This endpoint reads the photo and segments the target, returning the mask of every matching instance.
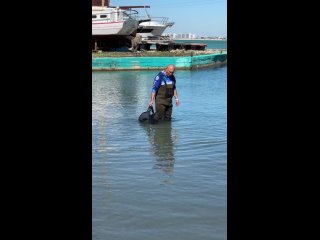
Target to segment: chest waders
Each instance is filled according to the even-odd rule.
[[[156,95],[155,101],[156,103],[156,112],[160,120],[169,120],[171,119],[172,111],[172,106],[173,108],[172,102],[172,98],[174,94],[174,89],[175,81],[173,81],[173,84],[167,84],[165,80],[161,80],[166,84],[160,86]]]

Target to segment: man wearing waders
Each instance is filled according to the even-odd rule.
[[[171,120],[172,110],[173,104],[172,106],[172,101],[173,95],[175,98],[176,106],[179,106],[180,102],[179,101],[177,92],[176,87],[176,80],[173,74],[175,69],[174,65],[170,64],[167,68],[160,72],[154,79],[151,96],[151,99],[148,106],[153,106],[155,100],[156,116],[160,120]]]

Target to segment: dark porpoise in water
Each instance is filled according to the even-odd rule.
[[[139,117],[139,121],[145,123],[149,123],[153,124],[158,122],[158,117],[157,113],[154,112],[153,106],[149,106],[147,110],[148,111],[143,112]]]

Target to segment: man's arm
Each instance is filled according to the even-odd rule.
[[[153,91],[151,94],[151,99],[149,103],[149,106],[153,106],[153,105],[155,98],[155,94]]]
[[[174,89],[174,95],[176,103],[176,106],[179,106],[180,104],[180,102],[178,96],[177,91],[178,90]]]
[[[159,73],[155,78],[153,84],[152,90],[151,97],[149,104],[149,106],[152,106],[155,100],[155,97],[156,93],[158,90],[161,84],[161,77]]]

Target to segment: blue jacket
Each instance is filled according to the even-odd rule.
[[[172,84],[176,82],[175,78],[173,74],[170,76],[166,76],[165,71],[160,71],[154,79],[152,90],[152,93],[156,93],[160,87],[161,85],[165,85],[165,81],[166,83],[167,84]],[[176,89],[175,83],[174,85],[174,89]]]

